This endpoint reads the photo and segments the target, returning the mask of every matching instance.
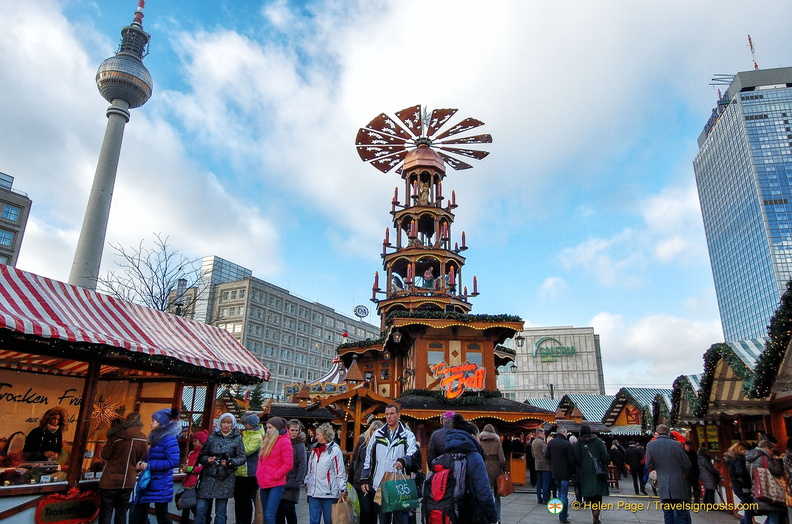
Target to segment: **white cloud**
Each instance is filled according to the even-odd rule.
[[[538,291],[540,298],[544,300],[556,300],[562,297],[566,293],[568,286],[565,280],[559,277],[548,277],[541,284]]]
[[[605,378],[610,393],[619,387],[627,385],[670,388],[678,375],[703,373],[702,357],[712,344],[722,340],[720,321],[696,321],[662,314],[648,315],[632,323],[625,322],[622,315],[603,312],[591,319],[591,324],[600,336]]]

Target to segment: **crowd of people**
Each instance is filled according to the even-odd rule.
[[[99,524],[122,523],[147,523],[152,503],[158,524],[169,523],[168,507],[174,499],[174,469],[181,467],[186,474],[180,490],[195,489],[196,503],[183,511],[181,522],[226,524],[229,499],[233,498],[235,524],[253,524],[257,497],[265,524],[297,524],[296,505],[305,491],[311,524],[332,524],[332,506],[351,489],[356,495],[360,524],[413,524],[416,520],[416,508],[385,510],[382,486],[392,479],[414,479],[418,497],[428,498],[421,486],[444,469],[454,471],[462,494],[454,503],[456,524],[500,523],[501,509],[498,480],[507,470],[507,457],[516,450],[527,455],[539,505],[556,498],[561,500],[560,524],[569,524],[569,491],[573,489],[576,500],[591,509],[592,524],[600,524],[602,498],[609,495],[607,467],[612,464],[624,479],[631,475],[634,493],[646,495],[647,483],[663,503],[666,524],[690,524],[690,512],[682,502],[715,503],[715,495],[722,479],[706,446],[694,451],[691,442],[662,424],[646,446],[630,440],[625,447],[616,439],[608,446],[584,423],[577,436],[553,425],[521,438],[501,437],[490,423],[481,429],[452,410],[440,416],[441,427],[431,434],[426,449],[427,473],[415,435],[401,420],[398,405],[387,405],[384,422],[373,420],[358,441],[347,465],[331,424],[325,423],[315,429],[313,442],[308,443],[300,421],[271,417],[264,423],[254,414],[239,421],[230,413],[222,414],[213,432],[201,431],[191,435],[191,449],[182,465],[178,438],[182,428],[177,409],[163,409],[152,414],[149,436],[144,435],[139,414],[132,413],[110,429],[99,457],[106,463],[99,483],[100,503]],[[736,502],[752,503],[752,469],[762,466],[778,479],[792,474],[792,438],[783,457],[776,456],[774,438],[764,434],[754,450],[741,443],[734,444],[723,456]],[[785,508],[759,501],[758,506],[743,512],[741,524],[751,524],[755,514],[767,515],[767,524],[779,524]],[[46,438],[58,421],[53,415],[42,428]],[[140,477],[147,477],[147,485],[141,486]],[[453,466],[454,461],[464,462],[463,467]]]

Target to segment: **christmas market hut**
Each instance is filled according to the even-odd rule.
[[[225,384],[253,384],[269,379],[271,372],[226,331],[0,264],[0,465],[0,520],[30,523],[57,504],[65,514],[90,521],[88,512],[96,510],[95,487],[103,469],[98,456],[109,426],[131,412],[138,412],[146,425],[154,412],[166,408],[179,408],[185,433],[211,428],[218,385]],[[42,460],[27,441],[53,409],[62,414],[59,428],[61,446]]]

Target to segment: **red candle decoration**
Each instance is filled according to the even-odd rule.
[[[389,244],[389,229],[390,228],[386,227],[385,236],[385,244]]]
[[[477,278],[475,275],[473,278],[473,293],[474,295],[478,294],[477,285]]]
[[[375,272],[374,287],[374,289],[379,289],[379,277],[378,272]]]
[[[413,181],[412,185],[413,195],[413,196],[417,197],[418,193],[418,186],[417,181]]]
[[[413,220],[411,220],[410,229],[410,235],[411,237],[415,237],[416,236],[415,227],[415,221]]]
[[[393,200],[394,202],[398,202],[398,187],[399,186],[395,187]]]
[[[408,282],[412,281],[412,265],[408,265],[407,270],[407,280]]]
[[[439,183],[438,181],[437,192],[437,196],[438,200],[442,198],[442,181],[440,181]]]
[[[454,267],[451,267],[449,273],[449,286],[454,286],[455,284],[455,274]]]
[[[465,248],[466,246],[466,235],[464,231],[462,233],[462,247]]]
[[[451,205],[454,206],[456,205],[455,195],[455,191],[452,190],[452,194]]]
[[[458,242],[455,242],[455,251],[459,251],[459,247]]]

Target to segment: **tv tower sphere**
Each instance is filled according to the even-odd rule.
[[[126,101],[130,109],[142,106],[151,97],[153,88],[153,81],[149,72],[142,62],[150,36],[142,27],[143,8],[138,6],[133,23],[121,30],[122,38],[118,53],[114,56],[107,59],[99,66],[96,77],[97,86],[102,96],[110,103],[117,99]]]

